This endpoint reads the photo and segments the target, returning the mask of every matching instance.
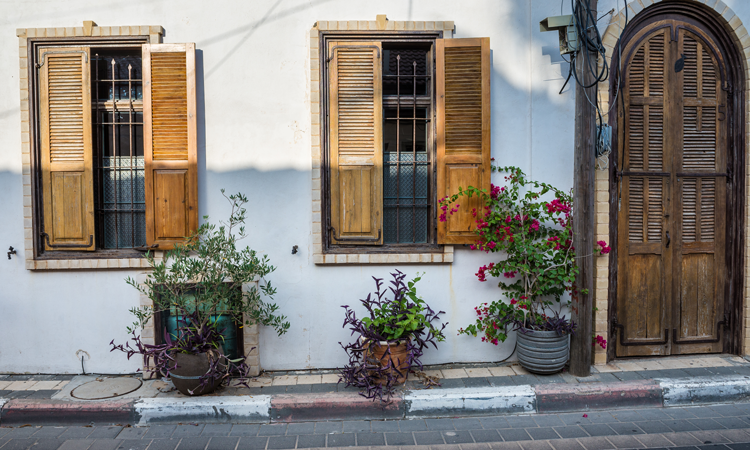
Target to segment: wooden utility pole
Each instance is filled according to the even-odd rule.
[[[594,259],[593,255],[595,230],[594,212],[595,188],[596,111],[593,103],[596,102],[596,86],[585,88],[577,83],[576,90],[574,176],[573,211],[573,240],[579,272],[575,282],[578,292],[577,299],[573,303],[572,319],[577,322],[577,330],[571,341],[570,372],[575,376],[585,377],[590,375],[592,347],[592,307],[595,290],[594,283]],[[580,50],[575,58],[576,72],[580,81],[587,86],[593,84],[596,78],[594,72],[597,68],[597,52],[588,50],[585,42],[581,42]],[[589,3],[595,22],[597,15],[597,0],[582,0]],[[589,29],[586,34],[593,39],[597,30]]]

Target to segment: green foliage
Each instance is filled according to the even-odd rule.
[[[498,300],[475,307],[476,322],[458,332],[474,336],[483,335],[482,340],[497,345],[498,341],[505,341],[509,323],[518,328],[571,332],[575,327],[551,307],[567,292],[575,293],[573,286],[578,269],[575,263],[575,254],[572,244],[572,198],[570,194],[545,183],[529,180],[518,167],[492,167],[493,171],[505,172],[507,185],[503,187],[493,185],[490,192],[471,187],[441,200],[442,222],[446,219],[445,214],[457,211],[459,205],[451,206],[461,197],[478,196],[484,205],[483,209],[472,211],[477,223],[476,232],[478,238],[472,249],[503,255],[499,261],[480,267],[476,275],[480,281],[486,281],[486,275],[505,279],[498,283],[509,303]],[[553,201],[544,200],[554,196]]]
[[[422,279],[419,273],[415,278],[406,283],[406,289],[396,290],[393,301],[385,301],[381,303],[372,303],[376,305],[370,309],[371,317],[365,317],[361,319],[362,323],[373,332],[381,336],[383,340],[398,340],[402,338],[410,339],[414,335],[420,333],[426,329],[435,336],[438,342],[444,341],[445,338],[441,331],[435,328],[429,320],[435,320],[424,300],[417,295],[415,284]]]
[[[276,304],[264,301],[263,296],[272,300],[276,290],[265,277],[275,270],[266,255],[260,256],[250,248],[238,248],[238,241],[247,237],[244,226],[247,198],[241,193],[227,196],[222,189],[222,193],[231,205],[231,212],[227,222],[220,222],[219,226],[208,222],[208,217],[204,215],[204,222],[185,244],[177,244],[173,250],[165,252],[162,260],[156,260],[150,251],[146,256],[152,269],[147,278],[142,284],[129,277],[125,281],[153,301],[153,306],[130,309],[137,321],[128,330],[131,334],[135,329],[143,327],[156,311],[169,311],[185,317],[191,316],[190,323],[178,320],[178,326],[201,330],[207,327],[216,327],[216,317],[220,314],[230,314],[236,323],[242,323],[246,326],[260,324],[273,327],[279,335],[286,332],[290,325],[285,316],[274,314],[279,309]],[[178,339],[182,333],[178,329]]]

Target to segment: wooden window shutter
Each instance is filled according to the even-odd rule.
[[[88,47],[53,48],[40,51],[39,87],[42,194],[43,198],[44,220],[42,235],[45,251],[95,250],[95,221],[94,214],[90,71],[90,52]]]
[[[158,245],[157,249],[172,249],[176,243],[182,243],[198,226],[197,185],[197,131],[196,108],[195,44],[143,44],[144,110],[144,145],[146,201],[146,229],[148,246]]]
[[[383,245],[382,223],[383,179],[382,118],[382,48],[380,42],[330,42],[328,50],[329,87],[330,97],[329,105],[330,141],[330,244]]]
[[[465,39],[437,39],[437,77],[436,81],[437,103],[437,199],[457,193],[460,188],[465,189],[471,186],[489,191],[491,171],[490,124],[490,55],[489,38],[469,38]],[[438,222],[438,244],[470,244],[478,240],[475,231],[475,219],[472,214],[472,209],[481,210],[484,206],[477,196],[470,198],[462,197],[459,201],[459,212],[448,216],[447,222]]]

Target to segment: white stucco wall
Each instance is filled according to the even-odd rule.
[[[456,330],[472,322],[474,305],[501,297],[494,282],[479,283],[473,273],[495,257],[458,247],[452,265],[412,265],[317,266],[312,263],[311,212],[311,152],[309,86],[309,30],[317,20],[374,20],[377,14],[387,14],[390,20],[456,21],[455,37],[490,37],[492,53],[492,153],[497,163],[517,165],[534,177],[569,189],[572,185],[574,103],[571,86],[558,96],[568,67],[559,56],[556,33],[539,33],[539,20],[560,13],[560,0],[423,0],[366,2],[357,0],[262,0],[254,1],[140,0],[105,2],[91,0],[29,1],[0,0],[0,251],[0,372],[80,373],[81,366],[74,353],[81,348],[91,355],[85,370],[100,373],[134,372],[140,360],[127,361],[124,354],[108,352],[111,339],[122,342],[127,338],[125,326],[132,321],[127,309],[138,304],[138,292],[126,285],[123,278],[137,274],[137,270],[62,271],[31,271],[24,269],[18,51],[17,28],[81,26],[82,20],[93,20],[101,26],[134,25],[163,25],[166,43],[195,42],[198,50],[199,214],[222,219],[228,210],[219,190],[247,193],[250,199],[247,245],[267,254],[278,269],[270,278],[278,288],[276,301],[292,323],[290,331],[280,339],[270,330],[261,330],[261,365],[265,369],[333,368],[347,360],[337,342],[351,339],[342,327],[342,304],[354,305],[374,287],[371,276],[383,277],[396,268],[409,274],[427,272],[417,291],[450,322],[446,340],[437,351],[427,351],[423,363],[438,363],[500,360],[513,349],[514,336],[499,347],[483,344],[477,339],[456,335]],[[725,0],[745,22],[750,16],[750,1]],[[615,0],[600,0],[602,13],[615,6]],[[4,253],[11,244],[19,254],[6,261]],[[291,255],[292,245],[300,246],[300,253]]]

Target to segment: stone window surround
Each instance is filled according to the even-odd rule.
[[[30,40],[56,38],[62,39],[73,38],[91,38],[116,36],[145,38],[149,43],[161,43],[165,30],[160,26],[123,26],[101,27],[90,21],[85,21],[81,27],[35,28],[22,28],[15,30],[19,40],[20,93],[23,201],[24,251],[26,270],[95,269],[118,269],[149,268],[146,258],[86,258],[64,259],[36,259],[34,233],[35,227],[33,209],[33,189],[31,172],[32,144],[33,137],[29,111],[29,77],[30,73],[28,49]]]
[[[321,187],[321,147],[322,139],[320,115],[322,111],[322,105],[320,101],[320,82],[321,78],[319,49],[320,33],[324,31],[444,31],[443,39],[453,38],[454,21],[388,21],[385,15],[378,15],[375,21],[318,21],[310,31],[310,92],[311,114],[312,166],[312,215],[313,261],[317,265],[358,264],[418,264],[453,263],[454,245],[444,245],[442,252],[400,253],[325,253],[323,249],[323,224],[321,213],[322,192]]]
[[[697,4],[705,5],[716,12],[724,23],[725,27],[737,46],[745,55],[744,67],[746,80],[745,88],[746,106],[746,129],[750,131],[750,35],[735,12],[720,0],[685,0]],[[609,268],[610,259],[608,255],[597,258],[595,270],[595,291],[594,304],[596,308],[593,334],[603,336],[608,342],[612,342],[608,334],[609,325],[608,298]],[[628,19],[632,18],[649,6],[660,2],[663,0],[630,0],[623,9],[613,16],[602,38],[603,43],[607,50],[607,62],[611,65],[611,58],[620,35],[625,27],[625,8],[628,8]],[[595,213],[596,217],[596,240],[604,240],[609,242],[609,171],[596,171]],[[750,303],[748,299],[750,293],[750,226],[746,224],[745,235],[745,259],[744,272],[745,280],[744,311],[742,335],[742,355],[750,355]],[[609,110],[609,81],[598,85],[602,109]],[[593,363],[598,365],[607,363],[607,351],[596,345],[593,356]],[[745,212],[747,216],[750,197],[750,170],[748,170],[746,176]],[[750,132],[746,134],[746,151],[750,150]],[[746,164],[750,167],[750,158],[746,158]],[[608,113],[603,120],[608,121]]]

